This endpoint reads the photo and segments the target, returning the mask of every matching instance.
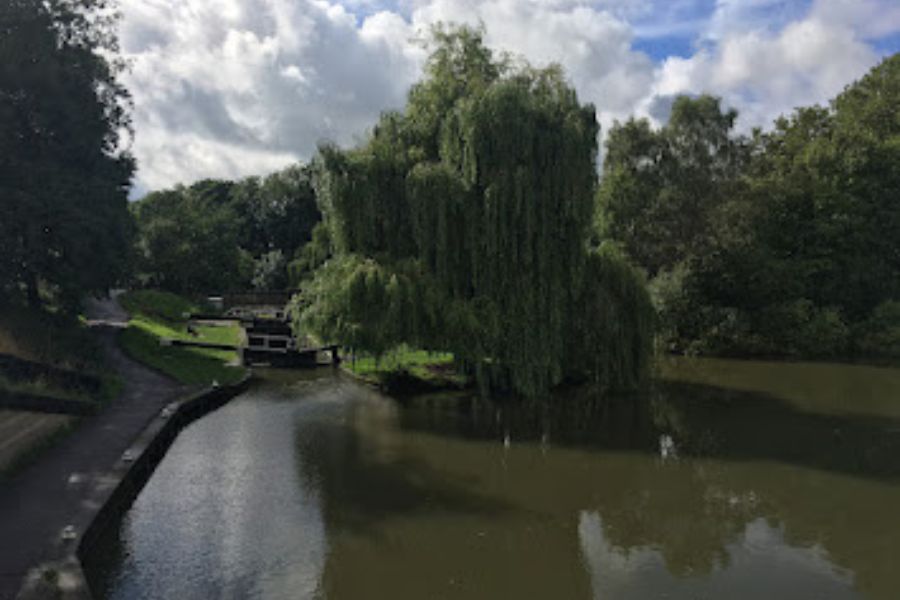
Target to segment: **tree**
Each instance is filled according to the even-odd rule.
[[[299,288],[302,282],[311,279],[317,269],[323,265],[333,256],[333,252],[329,229],[324,222],[319,221],[312,230],[312,239],[297,252],[295,259],[288,264],[288,270],[289,288],[294,289]]]
[[[32,307],[42,304],[41,289],[61,308],[73,310],[84,293],[105,291],[125,274],[132,229],[127,208],[127,194],[135,163],[123,146],[122,136],[130,131],[129,95],[117,78],[123,64],[114,58],[118,50],[110,2],[103,0],[7,0],[0,9],[0,245],[0,286],[13,297],[23,296]]]
[[[238,244],[237,219],[221,192],[229,186],[207,180],[199,182],[190,187],[177,187],[173,190],[152,193],[132,205],[132,209],[138,229],[137,248],[137,266],[147,285],[178,293],[202,293],[239,289],[248,286],[253,267],[246,268]]]
[[[717,214],[733,195],[750,152],[746,140],[732,133],[737,113],[733,110],[723,111],[718,98],[703,96],[695,98],[680,96],[675,100],[668,123],[655,132],[647,120],[631,120],[614,126],[609,134],[600,190],[598,222],[602,233],[622,243],[627,252],[651,277],[707,250],[712,237]]]
[[[262,255],[255,263],[254,272],[252,280],[253,287],[258,290],[279,290],[284,289],[287,285],[287,277],[286,264],[281,250],[273,250]]]
[[[312,183],[312,166],[296,165],[262,178],[252,177],[240,181],[202,180],[187,187],[179,186],[172,190],[152,193],[134,205],[138,228],[137,250],[139,270],[145,283],[175,292],[206,292],[246,288],[283,289],[288,283],[287,259],[300,253],[311,237],[314,227],[321,220]]]
[[[320,202],[336,256],[320,270],[301,301],[300,326],[330,340],[378,355],[403,342],[433,350],[448,350],[487,387],[510,389],[533,397],[568,377],[603,377],[606,384],[633,383],[646,365],[650,327],[633,331],[641,342],[623,347],[583,344],[585,318],[578,310],[597,307],[620,283],[635,297],[647,296],[642,283],[623,261],[620,269],[587,268],[599,259],[588,253],[596,185],[597,123],[592,105],[582,105],[558,67],[512,69],[506,60],[495,60],[478,29],[436,29],[425,79],[411,90],[405,113],[385,113],[366,144],[345,152],[329,146],[321,149]],[[625,302],[607,305],[622,327],[632,327],[625,313],[639,309]],[[632,360],[591,360],[597,352],[631,353]],[[599,366],[614,364],[622,370],[610,378]]]
[[[828,107],[805,107],[777,120],[773,129],[746,139],[726,140],[733,116],[719,115],[710,106],[673,112],[672,121],[657,133],[641,122],[630,122],[612,131],[601,197],[600,222],[650,273],[668,347],[717,354],[820,356],[895,353],[891,333],[896,325],[893,304],[900,295],[900,204],[895,193],[900,186],[900,55],[895,55],[843,91]],[[698,200],[684,203],[684,190],[695,190]],[[678,208],[673,215],[658,208],[665,202]]]
[[[292,256],[311,239],[312,229],[321,220],[312,183],[312,166],[297,164],[263,178],[251,177],[232,184],[226,201],[231,207],[238,221],[239,245],[253,255],[258,256],[273,250],[280,250],[284,256]]]

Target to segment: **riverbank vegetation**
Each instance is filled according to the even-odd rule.
[[[99,342],[82,320],[64,313],[0,303],[0,480],[13,475],[74,429],[81,420],[77,416],[25,410],[36,402],[45,408],[72,401],[99,408],[117,397],[122,385],[121,380],[105,364]]]
[[[109,372],[102,357],[100,343],[81,320],[62,314],[30,309],[26,307],[8,306],[0,308],[0,393],[25,394],[64,399],[74,399],[102,403],[111,400],[120,388],[121,382]],[[81,379],[92,381],[91,385],[82,385]]]
[[[412,88],[405,111],[383,115],[367,143],[348,151],[323,146],[320,158],[319,201],[336,256],[319,271],[304,293],[305,304],[297,314],[298,326],[319,336],[377,356],[403,344],[431,351],[452,353],[461,372],[476,379],[482,389],[511,391],[528,396],[540,395],[565,379],[592,380],[612,388],[635,385],[648,365],[653,313],[642,280],[615,250],[594,248],[590,244],[596,184],[597,124],[593,106],[581,104],[559,68],[535,69],[495,55],[483,44],[480,30],[436,29],[425,79]],[[603,305],[603,310],[583,319],[583,308]]]
[[[599,235],[615,240],[648,274],[662,325],[660,340],[665,350],[714,355],[876,359],[900,359],[900,126],[900,55],[894,55],[848,88],[826,107],[806,107],[778,120],[771,131],[742,135],[734,133],[736,111],[724,110],[715,97],[677,98],[666,126],[655,130],[645,119],[619,123],[610,131],[598,205]]]
[[[770,130],[736,133],[737,113],[710,96],[674,98],[668,120],[659,126],[638,118],[616,124],[608,131],[600,178],[596,170],[598,128],[592,107],[581,105],[559,68],[536,69],[485,48],[478,29],[436,29],[424,79],[413,87],[403,111],[385,113],[363,144],[348,150],[325,144],[311,163],[293,168],[304,176],[292,202],[311,206],[292,250],[280,246],[281,257],[257,252],[277,245],[271,240],[255,247],[256,255],[241,265],[243,242],[223,244],[234,251],[226,263],[188,267],[238,275],[246,288],[252,273],[279,273],[268,281],[301,289],[293,304],[296,328],[359,354],[382,358],[404,347],[453,355],[459,375],[481,382],[482,388],[538,395],[564,380],[592,380],[611,389],[630,387],[645,373],[652,344],[662,351],[690,354],[889,361],[900,358],[900,234],[900,212],[893,192],[900,187],[898,108],[900,101],[900,56],[891,57],[824,107],[806,107],[778,120]],[[182,222],[197,223],[215,206],[232,206],[223,222],[245,223],[234,200],[241,184],[204,183],[176,190],[182,209],[195,202],[207,207]],[[138,217],[142,253],[152,246],[154,219]],[[154,281],[175,290],[177,278],[164,259]],[[229,192],[203,195],[216,184]],[[151,194],[147,207],[162,199]]]
[[[379,356],[352,354],[344,358],[343,367],[359,379],[386,390],[394,395],[411,390],[419,391],[463,389],[469,385],[469,380],[457,371],[453,354],[446,353],[433,353],[401,346]]]
[[[602,167],[598,173],[598,125],[592,106],[582,104],[559,66],[536,68],[485,47],[480,29],[439,27],[433,31],[424,78],[411,89],[403,110],[385,113],[361,143],[350,149],[324,144],[309,163],[238,181],[208,180],[152,193],[129,207],[126,199],[135,164],[124,141],[130,138],[129,97],[117,78],[124,65],[116,58],[115,19],[102,3],[12,1],[10,26],[0,45],[0,120],[11,134],[0,139],[0,301],[4,312],[74,322],[82,299],[121,283],[194,297],[234,290],[291,289],[299,292],[292,305],[297,329],[376,360],[404,354],[403,347],[452,356],[459,375],[478,382],[482,389],[537,396],[563,381],[591,381],[610,389],[633,387],[647,370],[653,342],[661,351],[693,354],[890,361],[900,359],[900,150],[900,56],[891,56],[825,106],[801,107],[764,130],[737,133],[737,113],[710,96],[676,97],[663,124],[634,118],[614,125],[606,135]],[[214,361],[197,366],[196,381],[217,378],[225,355],[153,345],[160,338],[186,335],[182,318],[163,296],[125,296],[136,316],[123,339],[136,356],[162,352],[183,381],[192,378],[180,357]],[[228,338],[230,332],[200,328],[204,339]]]
[[[209,325],[197,324],[188,325],[187,314],[200,312],[200,307],[181,297],[170,293],[153,291],[132,291],[122,295],[120,302],[130,315],[127,329],[120,334],[120,342],[123,348],[131,357],[160,371],[182,383],[194,385],[210,385],[213,381],[222,384],[233,383],[241,379],[246,370],[237,365],[237,353],[233,351],[164,345],[166,340],[178,339],[239,346],[243,332],[237,323]]]

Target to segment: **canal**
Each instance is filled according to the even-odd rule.
[[[430,396],[398,403],[329,370],[311,373],[269,372],[244,395],[185,429],[122,521],[86,568],[98,597],[117,600],[176,598],[342,599],[379,598],[756,599],[760,598],[892,600],[900,596],[900,370],[857,366],[670,358],[662,364],[652,391],[631,397],[602,402],[583,391],[562,392],[549,406],[506,409],[462,396]]]

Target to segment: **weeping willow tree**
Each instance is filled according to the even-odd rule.
[[[425,79],[412,89],[405,112],[384,114],[367,143],[347,152],[331,147],[321,148],[318,194],[337,256],[322,269],[304,295],[299,326],[331,341],[378,354],[405,342],[427,349],[449,351],[487,387],[504,387],[533,397],[569,377],[589,378],[618,387],[636,382],[649,354],[651,310],[643,284],[628,264],[612,253],[589,250],[595,193],[598,127],[593,106],[581,104],[559,68],[512,67],[507,59],[495,59],[476,29],[435,30],[434,44]]]

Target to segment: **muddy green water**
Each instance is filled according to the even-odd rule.
[[[583,392],[560,394],[552,408],[503,409],[465,398],[433,397],[399,403],[331,373],[299,374],[272,373],[228,406],[191,425],[181,434],[101,555],[87,569],[100,596],[108,599],[295,598],[364,599],[489,598],[640,599],[900,599],[900,370],[835,365],[708,360],[670,360],[662,364],[654,391],[635,397],[600,403]]]

